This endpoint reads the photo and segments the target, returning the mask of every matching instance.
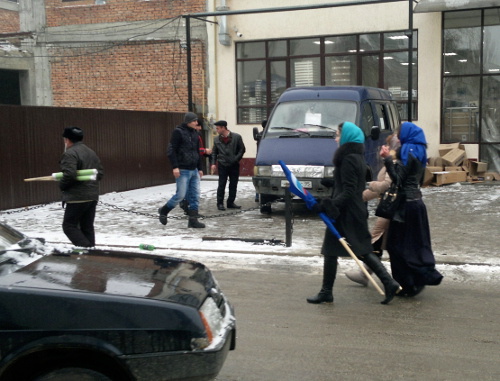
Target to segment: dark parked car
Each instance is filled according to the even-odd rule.
[[[175,258],[141,253],[95,250],[46,253],[43,240],[28,238],[5,224],[0,225],[0,380],[65,380],[149,380],[211,380],[219,373],[229,350],[235,348],[236,329],[233,309],[221,291],[211,272],[202,263]]]

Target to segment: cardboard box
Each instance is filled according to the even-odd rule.
[[[465,156],[465,150],[463,150],[458,148],[454,148],[451,150],[442,157],[445,166],[460,166],[462,163]]]
[[[444,169],[444,171],[462,171],[463,169],[463,167],[461,166],[445,166]]]
[[[474,161],[470,161],[469,163],[469,167],[470,175],[473,177],[478,175],[482,173],[487,171],[487,169],[488,163],[484,162]]]
[[[439,166],[438,167],[434,166],[426,166],[424,175],[423,186],[427,186],[431,184],[433,182],[434,178],[434,172],[439,172],[443,171],[443,168]]]
[[[491,172],[486,172],[485,171],[484,176],[485,181],[492,181],[496,180],[495,175],[495,173]]]
[[[460,149],[465,151],[465,146],[462,144],[457,142],[457,143],[444,144],[440,144],[438,149],[440,157],[441,156],[442,157],[447,154],[447,153],[453,149]]]
[[[441,157],[431,157],[429,158],[428,159],[428,166],[434,167],[438,167],[442,168],[439,170],[442,170],[444,165],[443,160]]]
[[[428,172],[441,172],[443,171],[443,167],[441,166],[426,166],[426,169],[430,171]]]
[[[433,174],[433,179],[432,184],[437,185],[452,184],[450,183],[464,182],[467,180],[467,176],[466,172],[462,171],[454,171],[448,172],[444,171],[442,172],[437,172]]]

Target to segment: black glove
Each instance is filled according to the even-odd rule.
[[[323,199],[321,202],[321,206],[322,212],[323,212],[329,217],[335,220],[339,217],[340,213],[339,209],[337,207],[333,202],[332,199],[327,198],[329,199]]]
[[[334,186],[334,182],[333,178],[324,178],[319,182],[324,186],[330,188]]]
[[[319,201],[318,203],[314,204],[312,208],[311,209],[312,212],[318,214],[323,212],[323,210],[321,206],[321,204]]]

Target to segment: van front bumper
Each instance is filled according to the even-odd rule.
[[[252,180],[257,193],[267,195],[271,195],[279,197],[285,197],[285,189],[289,186],[286,177],[273,177],[253,176]],[[321,184],[321,178],[298,178],[304,188],[315,197],[325,197],[329,195],[331,189]]]

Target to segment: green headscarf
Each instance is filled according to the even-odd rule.
[[[342,145],[346,143],[364,143],[365,137],[363,132],[358,126],[353,123],[349,122],[344,122],[342,126],[341,135],[339,144]]]

